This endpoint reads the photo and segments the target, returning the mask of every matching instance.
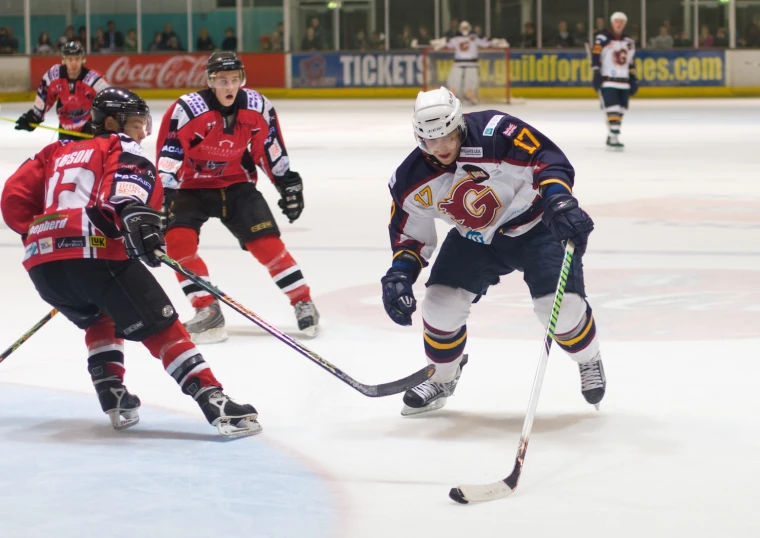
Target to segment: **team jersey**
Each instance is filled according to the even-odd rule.
[[[148,205],[158,210],[162,206],[163,192],[160,182],[156,182],[155,169],[142,147],[123,133],[79,141],[63,141],[50,144],[22,165],[6,182],[0,202],[3,218],[9,227],[24,238],[25,253],[23,264],[27,270],[39,264],[62,259],[92,258],[118,260],[126,259],[125,247],[120,233],[121,223],[119,215],[125,206],[136,203]]]
[[[57,101],[56,111],[58,115],[61,128],[73,131],[81,131],[84,126],[91,118],[91,112],[92,102],[97,93],[110,86],[100,73],[83,66],[76,80],[69,80],[65,65],[59,64],[54,66],[44,74],[37,91],[34,106],[35,114],[43,121],[45,115]]]
[[[630,89],[630,76],[635,74],[635,65],[634,61],[635,51],[635,43],[631,38],[624,35],[616,36],[612,32],[606,31],[597,35],[592,53],[592,70],[600,69],[602,77],[602,88]]]
[[[439,218],[456,228],[462,236],[477,242],[489,244],[497,233],[513,237],[526,233],[539,223],[543,212],[540,194],[571,193],[574,182],[574,170],[563,152],[548,138],[528,124],[512,116],[493,110],[465,114],[467,134],[455,163],[445,166],[419,148],[415,149],[397,169],[390,180],[389,186],[393,200],[389,231],[394,257],[403,251],[410,252],[418,258],[422,266],[426,266],[437,244],[437,238],[434,219]]]
[[[477,62],[480,48],[486,48],[490,45],[490,40],[481,37],[474,33],[470,33],[466,36],[458,34],[448,40],[446,47],[454,50],[455,60],[458,64],[468,64],[477,65]]]
[[[230,115],[223,115],[222,108],[210,89],[184,95],[169,108],[163,118],[157,142],[157,168],[164,187],[168,189],[179,189],[221,188],[240,182],[257,183],[256,165],[262,168],[275,184],[289,171],[289,160],[275,110],[269,100],[254,90],[241,88],[238,92]]]

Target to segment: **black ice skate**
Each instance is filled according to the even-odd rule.
[[[606,386],[606,378],[601,358],[598,354],[595,359],[586,363],[579,363],[579,368],[581,379],[581,387],[582,393],[587,402],[595,406],[598,411],[599,405],[605,394]]]
[[[408,416],[438,410],[444,406],[449,396],[453,395],[455,389],[459,380],[463,367],[468,363],[468,355],[464,354],[458,368],[457,373],[454,379],[447,383],[438,383],[429,379],[416,387],[407,391],[403,398],[404,406],[401,412],[401,416]]]
[[[200,344],[209,344],[221,342],[227,340],[228,336],[225,327],[225,322],[219,301],[215,301],[206,307],[196,309],[196,314],[194,318],[183,324],[190,335],[193,343]]]
[[[106,376],[106,365],[103,360],[89,364],[89,370],[93,378],[93,382],[103,411],[108,415],[114,430],[122,430],[133,426],[139,422],[139,415],[138,411],[141,403],[139,397],[130,393],[117,376]]]
[[[299,328],[307,337],[312,338],[316,337],[320,329],[319,324],[320,316],[312,300],[307,301],[302,301],[295,304],[294,307]]]
[[[259,433],[262,429],[257,420],[257,410],[251,404],[238,404],[225,394],[217,387],[206,387],[198,390],[195,377],[184,384],[183,392],[191,394],[199,405],[206,418],[211,425],[216,427],[221,435],[231,438],[249,436]]]
[[[607,137],[606,145],[609,150],[616,151],[621,151],[625,148],[624,144],[619,141],[617,134],[612,134]]]

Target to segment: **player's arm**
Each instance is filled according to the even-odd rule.
[[[167,110],[163,117],[157,138],[157,155],[156,160],[159,179],[165,190],[177,190],[180,186],[179,175],[185,156],[180,137],[180,130],[190,119],[189,113],[178,100]]]
[[[632,96],[636,94],[639,87],[638,83],[637,72],[635,62],[635,44],[631,39],[629,54],[629,85],[630,83],[629,95]]]
[[[61,66],[57,66],[44,74],[38,88],[33,107],[26,112],[17,120],[15,130],[24,130],[32,132],[36,129],[36,124],[43,123],[46,112],[51,108],[58,98],[58,94],[51,85],[52,77],[54,76],[53,71]]]
[[[45,163],[58,144],[51,144],[33,157],[22,164],[18,169],[5,183],[0,204],[3,219],[10,229],[23,236],[27,233],[29,227],[36,216],[42,214],[45,208]]]
[[[595,91],[600,91],[602,83],[601,64],[601,55],[604,47],[607,41],[607,37],[604,33],[600,33],[595,38],[591,56],[591,64],[593,75],[592,85]]]

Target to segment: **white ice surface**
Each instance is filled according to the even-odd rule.
[[[400,397],[366,399],[227,308],[231,339],[202,351],[230,395],[257,406],[264,432],[253,438],[218,444],[196,407],[140,345],[127,343],[127,386],[144,400],[141,424],[117,435],[99,409],[87,372],[82,333],[59,316],[0,365],[0,537],[134,536],[357,537],[523,537],[760,536],[757,489],[760,478],[760,205],[760,100],[741,100],[635,100],[623,126],[624,154],[604,151],[605,125],[596,101],[534,101],[504,109],[538,127],[566,152],[577,169],[577,195],[597,224],[584,264],[608,376],[608,393],[598,413],[580,397],[577,367],[556,347],[552,352],[520,485],[513,497],[479,506],[456,506],[446,495],[457,484],[491,482],[510,473],[542,338],[520,276],[512,274],[475,306],[469,326],[470,363],[453,398],[435,415],[402,419]],[[387,179],[414,146],[410,126],[411,101],[295,101],[275,101],[294,167],[305,180],[306,211],[294,225],[278,217],[285,240],[306,275],[324,320],[323,335],[306,344],[362,382],[383,382],[407,375],[425,364],[418,317],[413,328],[396,328],[381,309],[379,279],[389,265]],[[272,323],[298,336],[291,308],[264,271],[216,221],[204,227],[200,248],[219,287]],[[23,252],[15,235],[0,223],[0,270],[4,300],[0,315],[0,349],[9,345],[50,309],[38,297],[20,262]],[[55,135],[47,131],[17,132],[9,122],[0,127],[0,182]],[[192,312],[168,268],[154,271],[185,320]],[[0,114],[17,118],[28,106],[8,103]],[[275,210],[276,193],[264,178],[260,187]],[[156,125],[168,102],[151,102]],[[144,144],[155,152],[155,135]],[[424,274],[416,288],[424,297]]]

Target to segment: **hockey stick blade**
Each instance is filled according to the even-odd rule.
[[[163,263],[178,273],[183,275],[219,300],[263,329],[273,336],[322,368],[332,375],[364,395],[370,397],[382,397],[403,392],[420,384],[432,376],[435,371],[435,365],[430,365],[405,378],[384,384],[370,385],[359,382],[313,351],[266,321],[255,313],[233,299],[209,282],[201,278],[159,250],[155,250],[155,255]]]
[[[490,484],[482,485],[465,485],[452,488],[449,493],[449,497],[456,502],[462,504],[468,504],[474,502],[483,502],[500,499],[508,496],[512,494],[516,488],[520,472],[516,466],[509,477]]]

